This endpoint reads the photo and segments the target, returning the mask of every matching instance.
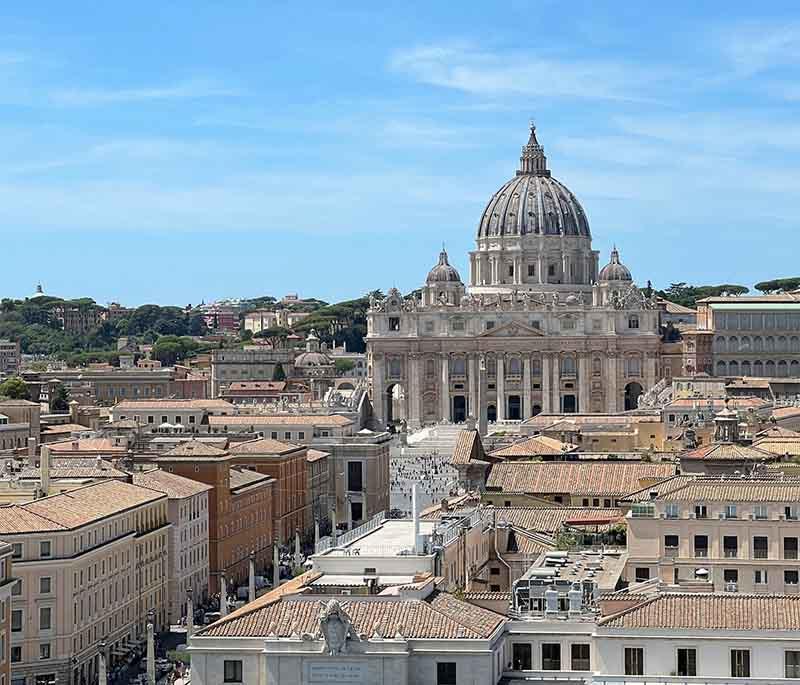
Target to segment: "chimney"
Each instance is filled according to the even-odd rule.
[[[37,447],[37,439],[34,437],[29,437],[27,442],[28,450],[28,457],[32,464],[35,459]]]
[[[44,445],[41,447],[40,458],[41,488],[44,497],[49,494],[50,478],[50,448]]]
[[[417,501],[417,484],[415,481],[412,485],[412,506],[413,528],[413,548],[416,555],[420,555],[420,525]]]
[[[104,469],[104,463],[102,457],[98,455],[96,458],[96,467],[99,471]]]
[[[72,450],[74,451],[78,451],[80,446],[78,440],[74,440],[73,442],[72,440]]]

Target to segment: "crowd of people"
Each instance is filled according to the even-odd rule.
[[[392,510],[402,512],[404,516],[412,516],[412,485],[417,482],[417,507],[422,509],[440,501],[445,497],[457,494],[457,472],[449,463],[449,455],[434,452],[393,458],[390,467],[390,505]]]

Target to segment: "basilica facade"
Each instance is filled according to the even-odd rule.
[[[491,198],[478,222],[476,248],[469,256],[470,272],[466,284],[443,249],[419,294],[404,297],[393,287],[385,298],[372,300],[368,316],[367,349],[372,398],[376,419],[381,425],[406,420],[411,427],[445,421],[460,423],[472,416],[479,424],[528,418],[538,413],[613,412],[637,408],[640,396],[655,385],[661,377],[659,315],[655,300],[643,296],[615,248],[607,265],[599,269],[599,253],[592,249],[588,218],[573,192],[552,176],[533,127],[522,151],[519,169]]]

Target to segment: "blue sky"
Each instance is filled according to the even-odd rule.
[[[743,283],[796,274],[800,199],[800,10],[795,2],[469,2],[412,3],[162,2],[132,3],[5,3],[0,9],[0,296],[26,296],[40,279],[48,293],[129,304],[176,303],[294,291],[334,301],[392,285],[408,290],[420,284],[443,243],[466,279],[466,259],[483,205],[515,169],[529,118],[534,117],[554,174],[577,194],[587,213],[603,261],[614,242],[639,282]]]

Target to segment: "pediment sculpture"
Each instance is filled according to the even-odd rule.
[[[337,599],[332,599],[326,602],[320,602],[321,609],[319,617],[320,630],[325,640],[327,654],[333,656],[347,653],[347,642],[349,638],[358,639],[350,618]]]

